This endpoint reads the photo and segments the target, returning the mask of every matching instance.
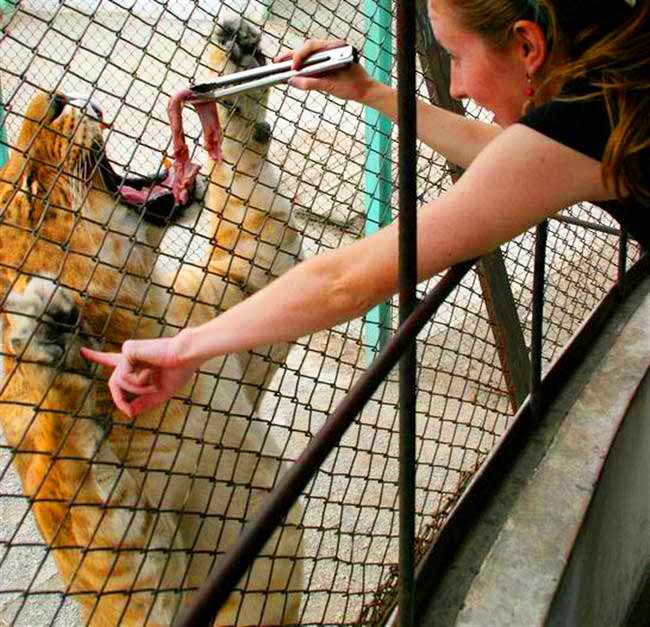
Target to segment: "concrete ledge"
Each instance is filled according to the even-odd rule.
[[[650,582],[650,459],[650,376],[648,372],[627,412],[623,423],[609,452],[598,486],[559,587],[548,612],[546,625],[587,625],[591,626],[650,625],[650,610],[646,607],[645,617],[641,616],[642,589]],[[630,619],[635,603],[639,609],[637,618]],[[650,316],[645,323],[650,327]],[[650,344],[645,348],[650,353]]]
[[[613,627],[622,624],[641,589],[650,563],[650,489],[646,480],[650,473],[650,411],[648,398],[650,359],[650,280],[646,279],[610,322],[581,367],[555,403],[463,545],[422,619],[422,625],[477,627],[529,627],[547,625],[581,625]]]

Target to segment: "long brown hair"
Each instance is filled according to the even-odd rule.
[[[545,31],[550,54],[541,71],[542,84],[536,93],[543,94],[545,84],[564,85],[574,80],[586,78],[591,88],[579,98],[604,98],[610,121],[611,133],[602,158],[603,183],[613,188],[619,198],[633,200],[650,207],[650,0],[636,0],[636,6],[631,6],[624,0],[447,0],[464,26],[498,48],[506,47],[511,41],[514,21],[527,18],[538,23]]]

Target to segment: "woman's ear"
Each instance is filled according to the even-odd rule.
[[[513,25],[515,47],[515,51],[524,65],[527,75],[532,77],[543,65],[547,59],[548,49],[545,35],[541,26],[535,22],[528,20],[519,20]]]

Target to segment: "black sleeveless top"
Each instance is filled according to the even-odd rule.
[[[519,122],[561,143],[601,162],[611,129],[604,101],[599,98],[585,101],[569,101],[553,100],[531,111],[522,117]],[[650,249],[650,207],[624,203],[617,201],[609,201],[595,203],[615,218],[622,227],[647,250]]]

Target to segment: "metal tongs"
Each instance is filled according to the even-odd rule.
[[[321,51],[310,55],[298,70],[291,70],[292,61],[269,64],[255,68],[222,76],[212,81],[193,85],[190,90],[195,96],[188,99],[188,102],[206,102],[218,100],[224,97],[242,93],[285,82],[291,78],[301,76],[308,76],[332,71],[359,61],[359,52],[354,46],[346,45],[340,47]]]

